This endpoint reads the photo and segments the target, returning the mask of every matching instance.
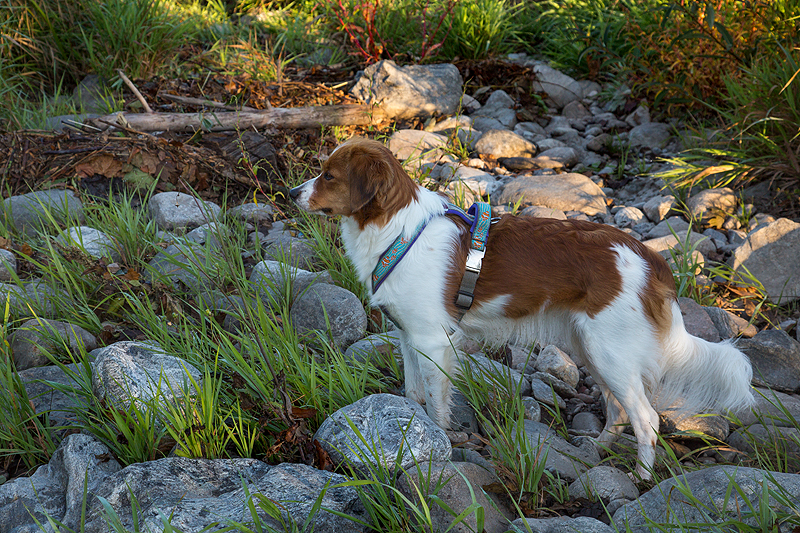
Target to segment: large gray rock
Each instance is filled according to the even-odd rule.
[[[354,343],[347,348],[345,355],[347,359],[359,362],[364,362],[372,359],[376,357],[377,353],[388,354],[393,353],[400,354],[400,343],[399,334],[397,330],[381,334],[374,334],[364,338]]]
[[[274,210],[271,205],[264,203],[245,203],[234,207],[226,211],[226,216],[232,218],[238,219],[245,222],[249,222],[253,224],[260,224],[270,222],[273,218]]]
[[[737,345],[750,359],[753,369],[753,381],[755,385],[766,386],[783,392],[800,392],[800,342],[793,339],[783,330],[770,329],[759,332],[751,339],[741,339]]]
[[[451,64],[397,66],[394,61],[384,60],[367,67],[351,91],[351,93],[365,103],[377,105],[391,118],[406,119],[436,115],[451,115],[456,112],[462,92],[462,79],[457,68]]]
[[[728,264],[735,269],[746,269],[764,285],[769,300],[774,303],[786,303],[800,298],[800,231],[800,223],[784,218],[775,221],[757,229],[749,234],[745,243],[734,250]]]
[[[216,220],[221,210],[219,206],[213,203],[188,194],[177,192],[162,192],[152,196],[148,203],[148,213],[160,229],[170,231],[185,231],[193,229],[203,224]]]
[[[35,318],[25,322],[11,334],[11,350],[17,371],[24,370],[32,367],[50,364],[50,359],[47,355],[58,356],[65,349],[74,354],[91,351],[97,347],[96,337],[80,326],[53,320]]]
[[[584,175],[575,173],[567,173],[551,176],[521,176],[507,183],[503,190],[497,198],[496,205],[515,205],[518,201],[522,207],[533,205],[542,206],[565,211],[580,211],[590,216],[606,213],[605,195],[601,188]]]
[[[220,259],[211,247],[195,242],[182,239],[162,250],[151,259],[144,277],[148,281],[160,280],[171,285],[178,290],[190,289],[196,291],[206,289],[218,279],[220,272],[220,267],[217,263]]]
[[[471,462],[442,462],[428,463],[422,462],[418,468],[412,467],[403,473],[398,481],[398,488],[411,502],[417,502],[420,493],[427,494],[434,492],[432,488],[441,485],[436,494],[455,513],[460,514],[473,504],[473,493],[475,503],[481,506],[484,514],[484,533],[503,533],[507,531],[512,516],[498,497],[490,492],[484,491],[482,487],[501,482],[493,472]],[[452,526],[453,516],[436,503],[431,508],[431,521],[435,531],[445,531]],[[477,531],[477,520],[474,511],[460,523],[454,525],[448,530],[457,533],[469,533]]]
[[[570,482],[574,481],[583,473],[600,462],[600,458],[594,446],[576,447],[569,443],[559,436],[546,424],[529,420],[524,420],[524,432],[526,437],[535,450],[544,447],[542,451],[542,458],[546,452],[545,466],[547,470]]]
[[[5,281],[10,281],[17,270],[17,262],[14,253],[8,250],[0,249],[0,282]]]
[[[49,189],[44,191],[38,191],[7,198],[0,205],[0,223],[15,228],[24,235],[37,231],[42,227],[51,228],[53,223],[49,217],[57,224],[64,224],[84,221],[83,205],[80,199],[70,190]]]
[[[580,374],[577,366],[567,354],[554,345],[549,345],[541,350],[535,364],[535,368],[540,371],[553,375],[572,387],[575,388],[580,378]]]
[[[40,279],[20,285],[0,283],[0,300],[4,303],[8,301],[11,315],[15,317],[24,318],[35,316],[40,317],[52,317],[57,309],[71,306],[71,298],[63,289],[49,285]]]
[[[734,212],[737,202],[737,198],[732,189],[723,186],[723,188],[707,189],[703,190],[692,196],[687,200],[687,206],[694,217],[701,218],[720,212],[730,215]]]
[[[472,115],[473,120],[477,117],[485,117],[492,118],[498,121],[504,129],[511,129],[517,124],[516,113],[514,110],[515,102],[504,90],[494,90],[484,105]]]
[[[368,529],[328,511],[337,511],[367,521],[355,489],[334,486],[349,480],[344,476],[300,464],[282,464],[274,467],[254,459],[203,460],[174,457],[130,465],[109,477],[93,491],[95,496],[104,498],[119,517],[124,527],[133,530],[134,519],[131,509],[131,496],[135,497],[140,509],[138,520],[141,531],[163,531],[162,517],[169,517],[171,525],[184,533],[198,533],[206,528],[217,529],[214,525],[226,526],[233,522],[243,523],[252,522],[246,489],[263,525],[282,530],[280,522],[267,516],[259,507],[257,493],[275,502],[284,513],[284,520],[302,525],[311,513],[314,502],[323,490],[322,509],[310,522],[315,532],[338,533],[342,531],[362,532]],[[87,510],[86,533],[106,533],[108,529],[102,517],[102,503],[94,497]]]
[[[460,193],[470,193],[472,197],[478,199],[495,194],[500,186],[496,176],[484,171],[470,167],[461,166],[456,169],[450,182],[446,188],[446,192],[457,199]]]
[[[657,195],[646,201],[642,208],[643,211],[648,218],[653,222],[658,223],[662,221],[675,204],[675,198],[671,195]]]
[[[513,522],[511,530],[515,533],[614,533],[614,529],[602,522],[594,518],[583,516],[574,518],[562,516],[554,518],[519,518]]]
[[[502,363],[488,358],[480,354],[472,354],[466,357],[459,357],[459,365],[463,373],[467,367],[471,373],[485,383],[491,384],[491,386],[502,397],[506,397],[511,394],[520,395],[526,395],[531,392],[530,383],[526,377],[521,373]]]
[[[695,232],[690,232],[688,240],[688,246],[684,247],[686,243],[686,232],[679,233],[677,238],[673,235],[668,235],[661,237],[654,238],[643,241],[643,244],[655,252],[665,252],[661,254],[669,258],[669,250],[674,249],[681,253],[688,252],[694,250],[704,255],[716,252],[716,247],[711,240],[704,236]]]
[[[753,337],[758,331],[755,325],[751,324],[746,320],[723,309],[716,307],[703,307],[708,314],[722,339],[728,339],[740,336],[749,337]]]
[[[415,462],[450,460],[452,451],[451,445],[446,433],[431,420],[420,405],[406,398],[387,394],[373,394],[338,410],[326,419],[319,428],[314,437],[330,455],[334,464],[346,463],[362,473],[370,472],[369,464],[380,465],[387,470],[394,471],[396,465],[405,470],[412,468]]]
[[[626,473],[614,467],[602,465],[593,467],[583,474],[569,486],[569,496],[574,499],[582,497],[597,501],[599,499],[607,502],[623,498],[633,500],[639,497],[639,490]]]
[[[84,482],[89,493],[94,492],[102,481],[120,469],[120,465],[111,457],[107,448],[92,437],[84,434],[73,434],[66,437],[47,464],[39,467],[31,477],[19,477],[0,486],[0,533],[40,531],[38,524],[48,524],[48,517],[60,521],[74,532],[79,530],[80,513],[84,495]]]
[[[327,284],[312,284],[293,303],[290,313],[291,321],[300,334],[308,334],[314,331],[318,331],[327,336],[341,349],[346,349],[349,345],[363,337],[366,331],[367,323],[367,317],[363,306],[359,299],[351,292],[341,287]]]
[[[75,395],[70,393],[68,389],[76,389],[81,386],[75,377],[81,375],[82,366],[79,362],[64,366],[67,371],[58,365],[35,367],[18,372],[19,377],[24,385],[27,394],[37,414],[47,412],[50,422],[55,426],[67,426],[76,421],[75,411],[83,405],[77,400]],[[67,387],[67,392],[63,392],[57,386]]]
[[[478,140],[475,144],[475,150],[478,154],[491,156],[497,158],[522,157],[531,157],[535,156],[537,150],[536,145],[517,134],[511,131],[499,129],[494,129],[485,132]]]
[[[533,89],[538,92],[544,92],[555,103],[558,108],[562,108],[569,103],[583,98],[583,88],[578,82],[569,76],[553,68],[543,64],[535,65],[533,69],[536,79],[532,85]]]
[[[266,260],[258,263],[254,266],[249,281],[255,286],[255,290],[266,308],[273,308],[280,305],[286,296],[290,303],[303,294],[309,286],[315,283],[332,283],[332,278],[328,272],[312,272],[278,261]]]
[[[404,161],[411,159],[418,162],[437,161],[445,152],[447,145],[447,137],[436,133],[417,130],[405,129],[394,132],[387,145],[388,149],[394,154],[397,159]]]
[[[180,398],[185,392],[193,396],[196,392],[190,378],[202,389],[203,382],[201,372],[185,360],[166,354],[156,343],[143,343],[132,341],[121,341],[95,351],[95,359],[92,364],[93,370],[92,383],[94,392],[97,399],[122,409],[128,409],[133,402],[147,403],[169,401]]]
[[[679,528],[687,524],[713,524],[728,518],[741,521],[756,528],[757,518],[747,516],[749,509],[758,511],[760,507],[759,499],[764,492],[764,483],[771,491],[781,491],[791,503],[800,500],[800,475],[769,472],[751,468],[731,466],[718,466],[692,472],[665,480],[635,501],[621,507],[614,515],[614,523],[618,530],[634,533],[648,533],[652,531],[652,524],[666,524],[668,529]],[[776,510],[791,513],[795,512],[770,497],[770,507]],[[681,494],[686,490],[691,491],[692,496],[699,500],[700,504],[691,503],[691,499]],[[724,501],[727,505],[722,509]]]
[[[690,334],[711,342],[720,342],[720,337],[719,332],[706,310],[693,299],[686,297],[680,297],[678,301],[685,328]]]
[[[66,229],[56,238],[56,242],[64,246],[78,248],[90,256],[97,259],[104,257],[114,261],[120,260],[121,256],[118,246],[110,237],[101,231],[87,226],[73,226]]]
[[[634,127],[629,133],[629,142],[631,147],[636,148],[659,149],[666,147],[671,139],[671,126],[665,123],[651,122]]]
[[[744,426],[752,425],[760,421],[766,423],[779,426],[793,426],[791,419],[800,420],[800,397],[764,388],[755,387],[755,403],[750,410],[738,414],[739,421]]]
[[[755,424],[742,428],[737,429],[726,440],[733,448],[750,455],[756,454],[758,449],[762,454],[766,450],[774,450],[777,455],[786,457],[790,464],[796,464],[800,456],[800,429],[796,427],[789,427],[772,425]]]
[[[317,261],[318,257],[312,241],[308,239],[300,238],[293,236],[288,232],[284,231],[277,234],[263,249],[263,254],[265,258],[289,264],[296,267],[308,269],[312,268]]]

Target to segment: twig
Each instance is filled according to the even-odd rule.
[[[158,93],[160,97],[176,102],[187,105],[194,105],[219,108],[237,111],[237,110],[249,112],[257,112],[260,110],[246,106],[237,107],[206,99],[182,96],[165,93]]]
[[[117,69],[118,74],[123,81],[130,89],[139,101],[141,102],[146,113],[154,113],[143,96],[136,87],[131,81],[124,73],[121,69]]]

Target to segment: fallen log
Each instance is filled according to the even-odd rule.
[[[354,104],[289,108],[276,108],[255,112],[214,112],[188,113],[119,113],[88,120],[88,125],[104,131],[113,123],[139,132],[170,131],[194,132],[199,130],[208,131],[229,131],[269,127],[298,129],[305,128],[356,125],[374,125],[386,119],[386,114],[379,108],[370,105]]]

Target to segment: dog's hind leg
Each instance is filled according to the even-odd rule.
[[[422,405],[426,403],[425,384],[422,378],[419,362],[420,355],[415,348],[411,345],[406,333],[400,329],[401,350],[403,355],[405,382],[405,396]]]
[[[607,386],[598,382],[604,398],[606,406],[605,412],[606,418],[606,422],[605,426],[597,440],[598,445],[601,447],[601,452],[612,444],[624,430],[624,425],[629,422],[627,414],[617,399],[610,391]]]

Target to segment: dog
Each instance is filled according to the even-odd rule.
[[[596,443],[606,449],[630,422],[638,444],[636,473],[643,479],[651,479],[660,418],[654,408],[678,404],[681,412],[696,413],[711,409],[737,410],[752,404],[750,360],[730,342],[711,343],[691,335],[685,329],[670,268],[664,259],[634,238],[613,227],[592,222],[505,215],[491,225],[472,305],[462,318],[455,304],[469,251],[471,235],[468,226],[457,217],[447,215],[442,196],[415,183],[384,144],[356,138],[338,146],[324,163],[319,175],[290,190],[290,195],[298,207],[308,212],[341,217],[341,235],[345,250],[362,282],[368,287],[372,303],[385,311],[399,329],[407,397],[426,406],[429,416],[442,428],[449,429],[451,385],[448,376],[457,370],[457,348],[465,336],[493,345],[507,343],[562,346],[588,369],[603,393],[606,405],[606,424]],[[376,264],[399,237],[415,241],[377,290],[372,289]]]

